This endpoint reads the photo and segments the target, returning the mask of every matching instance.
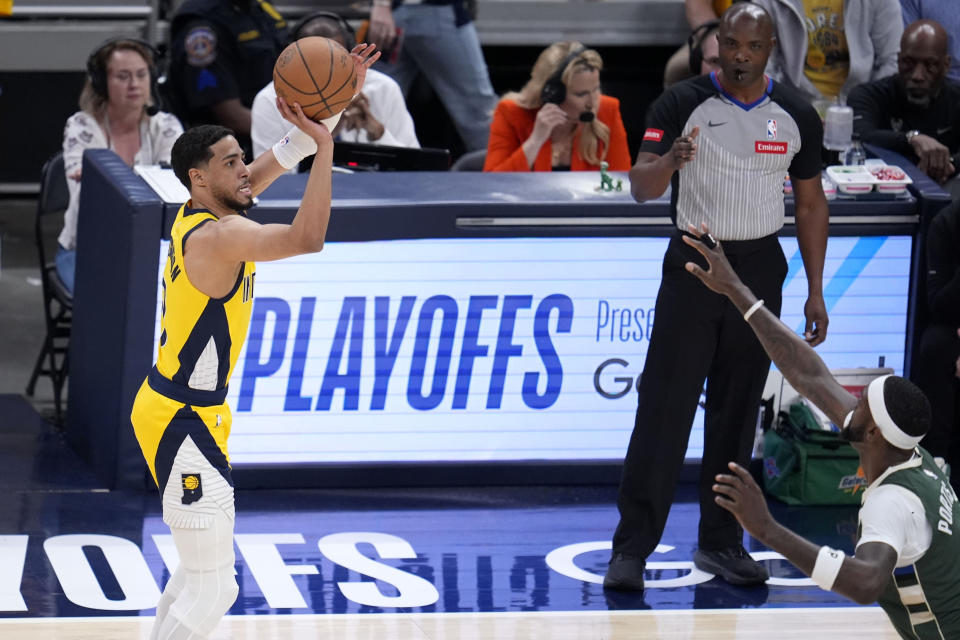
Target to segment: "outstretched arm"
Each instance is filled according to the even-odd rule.
[[[748,322],[770,358],[795,389],[818,407],[837,425],[842,425],[844,418],[857,404],[856,398],[845,390],[832,376],[824,362],[809,345],[792,331],[767,309],[761,306],[750,317]],[[700,241],[685,234],[684,241],[699,251],[707,260],[709,268],[706,272],[693,262],[686,263],[686,268],[709,288],[728,297],[741,312],[745,314],[758,300],[747,286],[741,281],[728,262],[719,243],[711,249]],[[691,226],[689,232],[709,234],[709,228],[703,223],[700,231]]]
[[[729,465],[731,474],[718,474],[713,489],[716,493],[715,500],[717,504],[731,512],[750,535],[772,549],[778,552],[808,576],[812,576],[821,548],[778,523],[769,512],[761,490],[747,470],[732,461]],[[897,561],[897,552],[892,546],[879,542],[868,542],[859,546],[854,557],[845,556],[830,589],[860,604],[871,604],[878,599]]]

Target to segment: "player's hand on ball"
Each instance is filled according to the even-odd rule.
[[[680,169],[687,163],[695,159],[698,144],[696,142],[699,132],[699,127],[695,126],[689,135],[676,138],[669,152],[671,158],[675,169]]]
[[[710,231],[706,223],[701,223],[699,231],[694,225],[688,225],[688,232],[692,235],[684,235],[682,238],[685,243],[693,247],[705,257],[709,269],[705,270],[693,262],[686,262],[685,269],[700,279],[709,288],[717,293],[726,294],[732,291],[740,281],[727,260],[720,244],[710,235]],[[716,245],[711,248],[700,238],[707,238]]]
[[[360,43],[352,48],[350,55],[354,62],[356,73],[357,83],[354,97],[360,94],[364,84],[367,71],[381,56],[381,51],[377,49],[377,44]]]
[[[715,493],[715,502],[720,506],[731,512],[737,519],[743,528],[755,538],[763,540],[774,522],[760,488],[748,471],[734,462],[729,462],[728,467],[732,474],[719,474],[715,476],[715,483],[712,488]]]
[[[296,126],[311,137],[318,145],[327,144],[333,144],[333,139],[331,133],[326,126],[322,123],[312,120],[305,115],[299,103],[288,104],[283,98],[278,96],[277,99],[277,107],[284,119]]]

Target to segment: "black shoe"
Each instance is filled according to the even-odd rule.
[[[759,562],[752,559],[743,547],[739,546],[717,550],[708,550],[698,549],[694,554],[694,563],[697,568],[719,576],[731,584],[741,586],[764,584],[769,577],[767,569]]]
[[[644,591],[644,577],[645,559],[620,553],[615,553],[611,559],[603,583],[603,588],[608,589],[630,591]]]

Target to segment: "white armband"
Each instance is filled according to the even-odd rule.
[[[810,577],[818,586],[827,591],[831,590],[843,564],[845,554],[841,551],[833,549],[827,546],[822,546],[819,551],[813,570]]]
[[[758,299],[743,315],[744,320],[748,322],[750,318],[758,309],[764,305],[764,299]]]
[[[317,152],[317,144],[310,136],[295,126],[281,139],[273,145],[272,150],[278,162],[283,168],[288,170],[296,166],[304,159]],[[342,112],[320,121],[332,132],[339,122]]]
[[[293,127],[287,134],[273,145],[272,150],[278,162],[283,168],[288,170],[298,165],[300,161],[317,151],[316,142],[307,134],[297,127]]]

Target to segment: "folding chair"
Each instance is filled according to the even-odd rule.
[[[62,425],[62,390],[68,374],[68,355],[72,318],[72,295],[66,288],[57,272],[55,264],[47,254],[44,239],[45,222],[61,214],[67,208],[69,200],[62,153],[58,152],[45,163],[41,172],[41,186],[35,219],[35,237],[40,265],[46,332],[42,348],[38,356],[26,390],[27,396],[33,396],[38,377],[42,375],[49,377],[53,385],[55,409],[55,421],[58,426]]]
[[[458,158],[450,168],[451,171],[482,171],[486,154],[486,149],[481,149],[468,152]]]

